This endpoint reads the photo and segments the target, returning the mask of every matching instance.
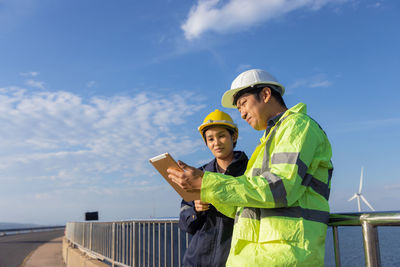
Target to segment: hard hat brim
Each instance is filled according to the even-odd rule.
[[[284,86],[279,83],[275,82],[269,82],[267,83],[263,82],[259,82],[261,83],[256,83],[249,86],[247,86],[231,89],[226,91],[222,97],[221,102],[222,106],[228,108],[236,108],[236,105],[233,104],[233,99],[235,94],[240,91],[247,88],[255,86],[255,85],[264,84],[267,86],[269,85],[267,84],[275,85],[281,88],[282,92],[278,92],[282,95],[284,94],[285,90]]]
[[[198,127],[199,132],[202,134],[205,128],[210,127],[218,127],[220,126],[229,128],[235,131],[236,132],[238,132],[238,128],[237,127],[233,127],[233,125],[228,123],[224,123],[220,122],[222,123],[210,123],[202,124],[202,125]]]

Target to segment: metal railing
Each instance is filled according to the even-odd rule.
[[[365,265],[369,267],[376,267],[381,266],[381,262],[379,242],[377,227],[380,226],[400,226],[400,211],[393,211],[389,212],[381,212],[359,213],[339,213],[330,215],[329,225],[332,226],[335,256],[335,262],[337,267],[341,266],[339,243],[339,233],[338,226],[361,226],[362,228],[364,249]]]
[[[12,228],[0,229],[0,236],[2,236],[12,234],[20,234],[32,232],[47,231],[62,229],[66,228],[64,227],[66,226],[41,226],[43,227],[38,227],[20,228]]]
[[[178,229],[178,219],[166,219],[164,220],[140,220],[120,222],[75,222],[67,223],[66,230],[66,237],[72,244],[87,252],[88,254],[114,266],[180,266],[182,258],[191,238],[188,234]],[[341,266],[339,243],[339,231],[338,227],[357,226],[361,226],[363,230],[363,237],[365,260],[366,266],[371,267],[381,266],[377,226],[400,226],[400,211],[395,212],[351,213],[341,213],[331,214],[329,224],[332,228],[335,257],[335,262],[337,267]]]
[[[117,222],[75,222],[67,223],[66,232],[66,237],[70,242],[91,255],[113,266],[181,266],[181,260],[188,245],[191,237],[186,233],[182,231],[178,228],[178,219],[163,219],[159,220],[141,220]]]

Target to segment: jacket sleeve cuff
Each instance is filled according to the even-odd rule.
[[[202,201],[208,202],[210,203],[217,202],[219,201],[214,201],[213,195],[213,189],[215,188],[217,180],[216,178],[217,178],[215,173],[206,171],[203,176],[201,188],[200,193],[200,197]]]

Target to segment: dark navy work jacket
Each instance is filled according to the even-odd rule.
[[[226,261],[229,253],[234,222],[234,220],[217,211],[211,204],[209,210],[197,213],[195,210],[194,202],[187,202],[182,199],[179,224],[180,229],[187,232],[193,236],[183,258],[183,267],[200,267],[210,266],[214,267],[225,266]],[[248,160],[247,156],[244,152],[234,151],[234,159],[227,169],[225,174],[235,176],[240,176],[245,172]],[[217,172],[216,165],[216,158],[207,164],[199,168],[203,171]]]

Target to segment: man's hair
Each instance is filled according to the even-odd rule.
[[[233,105],[236,106],[238,99],[245,94],[250,94],[254,95],[257,101],[261,101],[260,94],[263,88],[268,87],[269,87],[271,91],[271,94],[280,105],[286,108],[286,105],[280,93],[279,94],[279,89],[274,85],[266,84],[262,84],[254,87],[249,87],[242,90],[241,90],[234,95],[233,100]]]
[[[207,145],[207,140],[205,134],[207,130],[211,128],[218,127],[224,128],[228,131],[232,138],[235,133],[235,131],[231,128],[224,125],[213,125],[206,127],[203,131],[203,137]],[[233,150],[236,147],[237,141],[238,140],[234,141],[233,146]]]

